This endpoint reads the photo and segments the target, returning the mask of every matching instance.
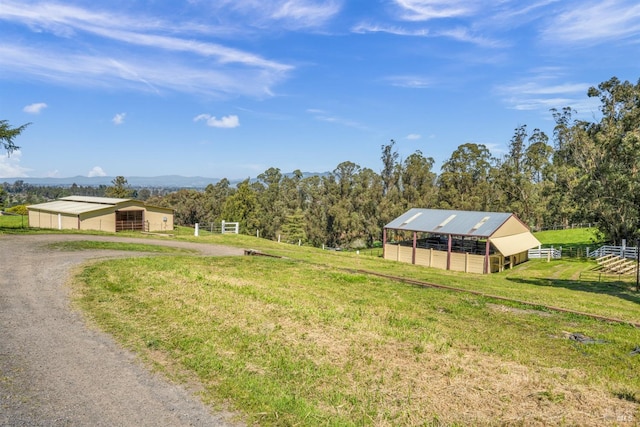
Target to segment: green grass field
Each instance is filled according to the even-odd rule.
[[[542,243],[543,247],[547,247],[562,248],[564,257],[585,257],[588,249],[593,251],[604,244],[596,228],[582,228],[580,229],[555,230],[543,231],[534,233],[537,239]]]
[[[555,230],[542,231],[534,233],[537,239],[544,245],[552,245],[557,247],[564,246],[587,245],[594,247],[602,244],[596,228],[582,228],[578,229]]]
[[[0,215],[0,234],[5,230],[13,230],[28,229],[28,217],[20,215]]]
[[[585,316],[560,313],[542,306],[555,306],[640,323],[639,298],[631,286],[578,281],[580,271],[593,267],[592,260],[551,261],[532,260],[502,274],[470,275],[411,266],[351,252],[343,253],[289,245],[238,235],[193,236],[191,231],[178,229],[175,239],[238,246],[284,257],[235,257],[213,258],[176,255],[115,260],[93,263],[77,273],[73,298],[92,320],[173,380],[202,383],[202,398],[213,406],[233,409],[250,425],[559,425],[625,425],[640,422],[639,406],[640,398],[640,330],[628,324],[595,320]],[[481,292],[486,296],[409,285],[369,274],[365,271],[421,280]],[[487,295],[530,301],[533,305],[504,301]],[[562,239],[547,232],[551,241]]]

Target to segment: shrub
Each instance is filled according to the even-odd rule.
[[[20,215],[28,215],[28,210],[26,206],[27,205],[17,205],[7,209],[5,210],[9,213],[14,213]]]

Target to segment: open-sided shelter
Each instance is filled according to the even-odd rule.
[[[150,231],[168,231],[173,230],[174,222],[174,213],[172,209],[147,205],[141,201],[132,199],[78,196],[69,196],[50,202],[28,206],[29,227],[59,229],[96,230],[110,232],[115,232],[127,230]]]
[[[512,213],[508,213],[423,209],[413,208],[386,225],[383,230],[383,244],[384,258],[393,260],[442,269],[478,273],[490,273],[502,271],[527,260],[529,249],[539,246],[540,242],[532,235],[528,227]]]

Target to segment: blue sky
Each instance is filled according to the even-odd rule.
[[[237,179],[254,177],[272,166],[286,173],[298,169],[307,172],[329,172],[345,160],[380,172],[381,146],[394,139],[401,159],[418,150],[436,160],[436,171],[459,145],[470,142],[486,145],[496,157],[502,155],[517,126],[542,129],[551,137],[553,124],[549,108],[574,107],[581,118],[595,119],[599,104],[586,96],[587,89],[614,76],[636,83],[640,75],[640,6],[636,0],[531,0],[189,0],[185,1],[131,0],[72,0],[58,1],[2,0],[0,7],[0,117],[15,126],[32,122],[16,142],[22,149],[9,156],[0,152],[0,177],[137,176],[177,175]]]

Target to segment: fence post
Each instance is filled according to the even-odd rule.
[[[194,230],[194,234],[196,237],[199,236],[199,224],[197,223],[196,222]]]
[[[639,242],[640,241],[636,240],[636,288],[636,292],[640,291],[640,259]]]

